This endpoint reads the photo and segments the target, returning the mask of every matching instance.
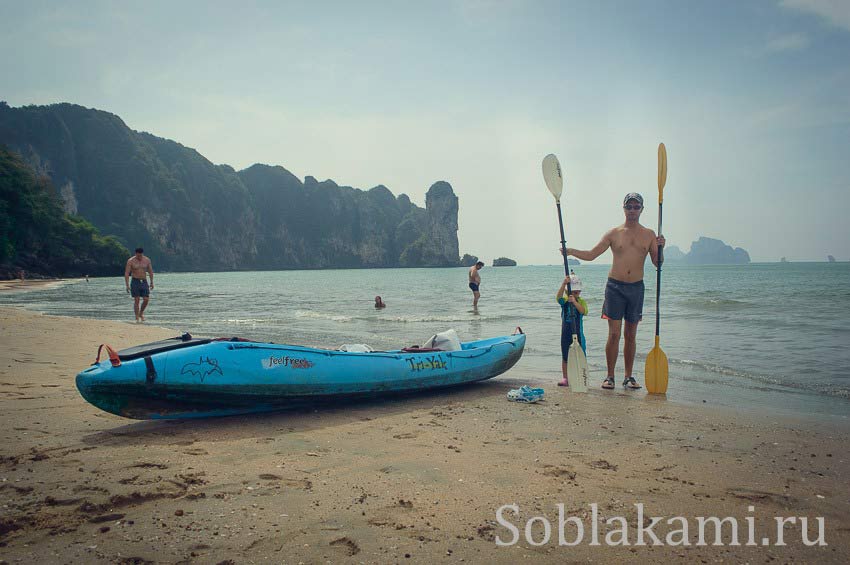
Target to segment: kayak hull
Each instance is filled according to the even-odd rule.
[[[95,364],[76,375],[76,386],[85,400],[104,411],[135,419],[199,418],[278,410],[308,403],[345,400],[407,393],[460,385],[492,378],[510,369],[522,356],[526,335],[518,334],[465,343],[459,351],[406,352],[401,351],[354,353],[268,343],[175,338],[118,352],[119,366],[113,366],[109,359]]]

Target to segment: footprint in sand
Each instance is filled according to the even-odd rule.
[[[590,463],[589,462],[589,466],[596,469],[618,471],[618,466],[611,463],[605,460],[598,460]]]
[[[560,466],[544,465],[543,475],[550,476],[558,478],[565,477],[569,480],[575,480],[576,476],[575,472],[567,468]]]
[[[129,468],[154,468],[162,470],[168,468],[168,465],[163,464],[143,462],[141,463],[135,464],[128,467]]]
[[[761,491],[742,487],[727,490],[727,493],[737,498],[755,502],[770,502],[787,507],[791,503],[791,498],[787,495],[765,491]]]
[[[305,479],[282,479],[282,483],[286,486],[296,488],[300,488],[306,490],[310,490],[312,487],[312,481]]]
[[[333,547],[338,547],[344,550],[348,556],[354,556],[360,552],[360,548],[354,541],[347,537],[343,537],[338,539],[337,539],[330,542],[329,545]]]

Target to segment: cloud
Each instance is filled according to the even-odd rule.
[[[807,47],[809,43],[808,37],[802,33],[793,33],[778,37],[769,41],[766,46],[766,52],[771,53],[794,51],[799,51]]]
[[[817,15],[825,19],[831,24],[844,29],[850,31],[850,3],[846,0],[784,0],[780,3],[784,7],[799,10]]]

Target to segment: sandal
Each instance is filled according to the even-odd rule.
[[[608,390],[614,389],[615,388],[615,384],[614,379],[612,376],[607,376],[603,382],[602,384],[602,388]]]
[[[543,399],[544,389],[540,388],[532,388],[524,385],[518,389],[510,390],[507,394],[507,400],[512,401],[526,403],[535,403]]]
[[[636,382],[636,380],[632,377],[626,377],[623,382],[623,387],[630,390],[637,390],[642,388],[642,386]]]

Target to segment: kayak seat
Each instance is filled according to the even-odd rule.
[[[118,351],[118,356],[121,361],[128,361],[145,357],[157,353],[210,343],[212,340],[209,338],[195,338],[187,333],[181,336],[155,342],[139,345]]]

